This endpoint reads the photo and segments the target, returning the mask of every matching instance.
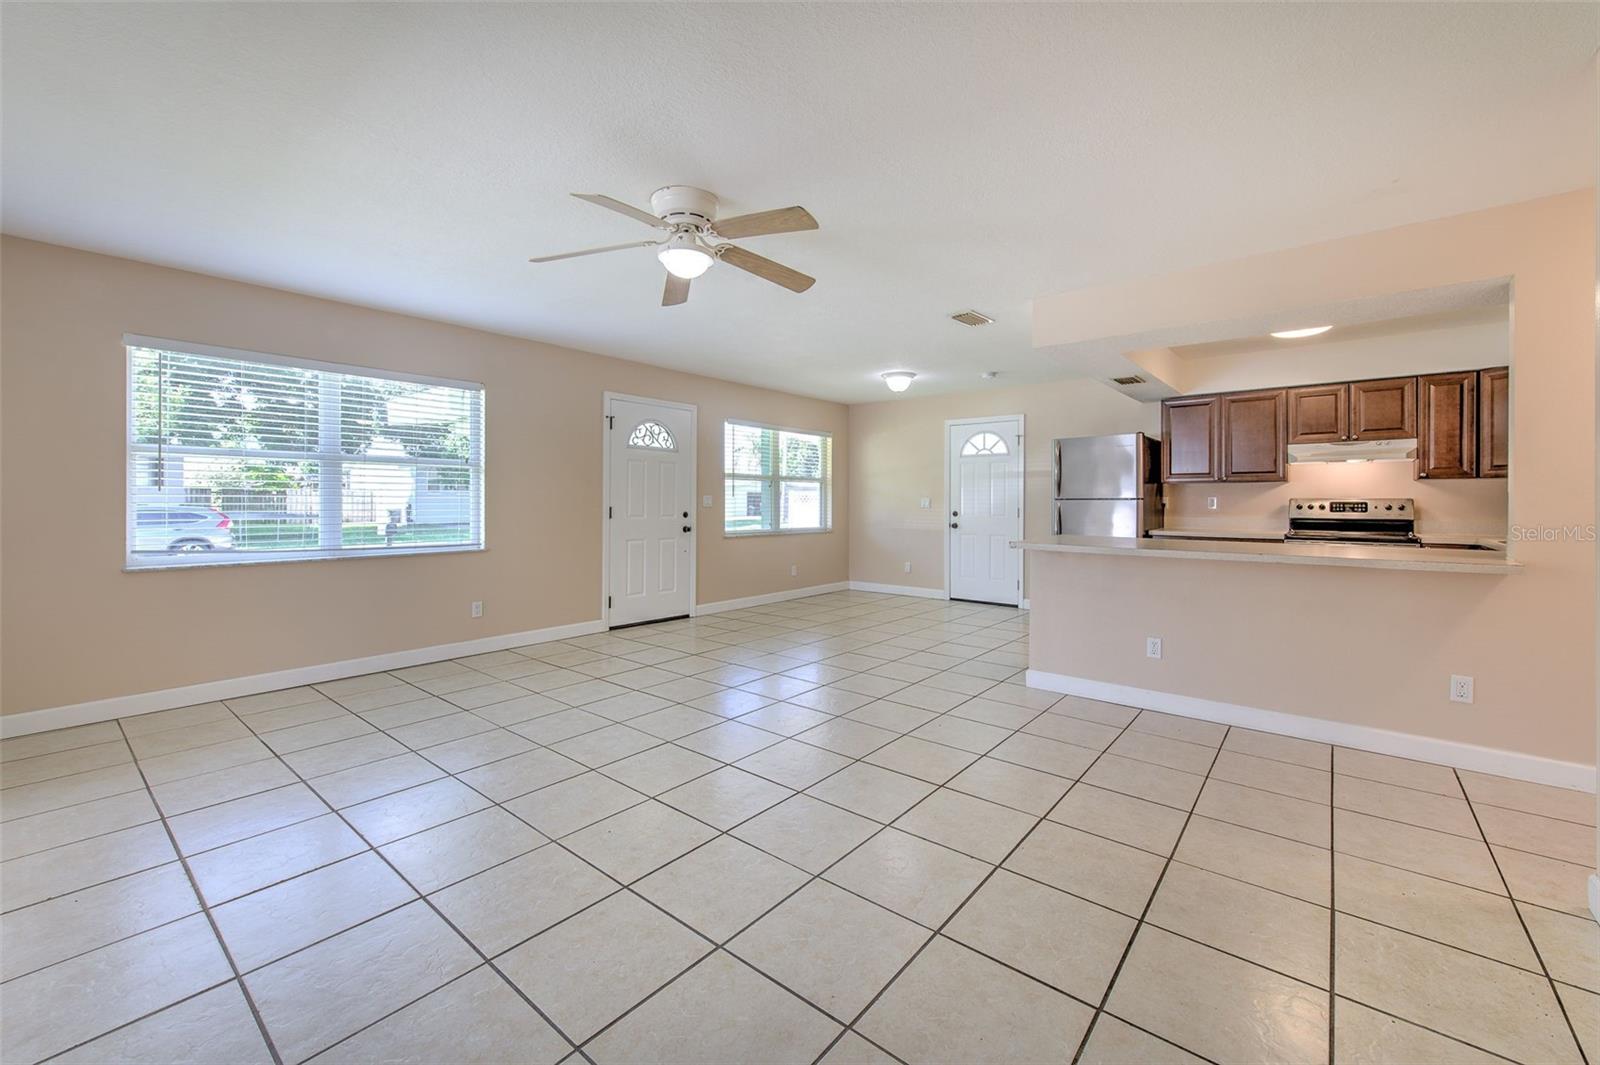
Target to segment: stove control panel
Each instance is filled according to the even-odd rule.
[[[1348,498],[1344,499],[1291,499],[1289,503],[1289,514],[1290,518],[1303,517],[1354,519],[1393,518],[1413,519],[1415,514],[1414,500],[1408,498]]]

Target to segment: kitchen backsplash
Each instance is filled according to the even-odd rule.
[[[1416,500],[1419,533],[1467,533],[1490,536],[1504,536],[1508,520],[1507,479],[1415,480],[1411,462],[1357,463],[1290,464],[1287,482],[1175,484],[1165,485],[1165,525],[1172,528],[1259,530],[1282,530],[1285,526],[1288,501],[1294,497],[1410,497]],[[1218,509],[1207,509],[1207,497],[1217,497]]]

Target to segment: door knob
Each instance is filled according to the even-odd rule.
[[[692,531],[691,527],[685,524],[682,528],[683,533],[688,533]]]
[[[682,515],[684,519],[686,519],[690,516],[688,511],[684,511]]]
[[[960,512],[956,511],[952,511],[952,517],[958,517]]]
[[[950,525],[951,528],[954,529],[958,528],[959,526],[957,522],[951,522]]]

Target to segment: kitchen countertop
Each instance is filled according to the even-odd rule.
[[[1283,530],[1235,529],[1204,527],[1164,527],[1150,530],[1151,537],[1167,539],[1218,540],[1241,540],[1275,542],[1284,542]],[[1491,536],[1475,533],[1419,532],[1418,536],[1424,543],[1451,544],[1474,544],[1503,551],[1506,543],[1505,536]]]
[[[1286,543],[1280,539],[1243,542],[1208,539],[1105,537],[1062,535],[1012,542],[1012,546],[1031,551],[1277,564],[1496,575],[1519,573],[1524,566],[1508,559],[1503,552],[1344,544]]]

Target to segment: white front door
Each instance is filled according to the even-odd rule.
[[[680,406],[608,397],[609,492],[607,529],[609,625],[614,626],[687,615],[691,608],[691,563],[693,547],[695,450],[693,409]]]
[[[948,480],[949,590],[950,598],[1014,605],[1021,600],[1021,551],[1008,545],[1022,536],[1022,425],[1018,417],[950,424],[948,428]]]

